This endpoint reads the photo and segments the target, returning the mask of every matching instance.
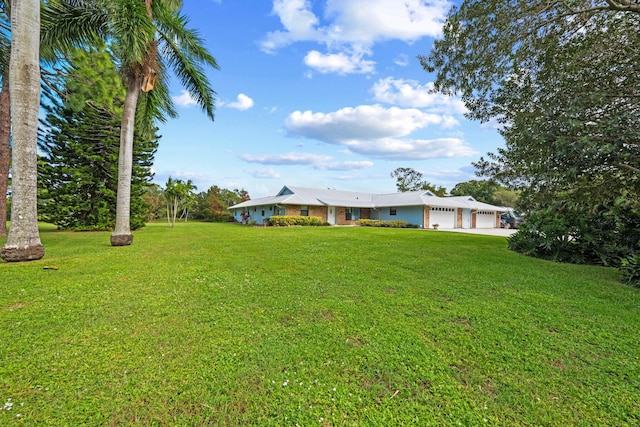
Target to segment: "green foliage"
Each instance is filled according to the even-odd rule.
[[[556,261],[583,264],[595,264],[619,267],[629,254],[635,253],[640,242],[640,215],[633,211],[620,208],[610,209],[602,206],[585,209],[569,209],[556,206],[546,210],[537,210],[528,215],[524,225],[509,240],[509,247],[523,254]]]
[[[396,186],[399,192],[403,192],[424,190],[428,190],[437,196],[445,196],[447,192],[445,187],[435,186],[424,180],[422,173],[411,168],[400,167],[396,169],[391,173],[391,177],[396,178]]]
[[[380,220],[364,219],[356,220],[356,224],[362,226],[366,227],[401,228],[417,228],[419,226],[411,224],[406,221],[400,220]]]
[[[179,179],[174,180],[172,177],[169,177],[163,191],[163,195],[166,203],[166,210],[168,225],[173,228],[178,217],[178,213],[180,213],[180,219],[188,220],[190,210],[195,204],[194,192],[197,188],[192,182],[191,180],[183,181]]]
[[[640,7],[636,4],[617,1],[576,4],[570,2],[534,3],[521,0],[472,0],[451,11],[441,40],[437,40],[429,57],[421,58],[425,69],[436,72],[436,90],[460,94],[469,110],[469,117],[483,121],[496,120],[503,125],[500,131],[506,145],[474,164],[481,174],[519,191],[518,208],[527,213],[527,220],[536,222],[521,231],[511,246],[525,253],[564,261],[619,265],[619,256],[633,252],[639,235],[637,219],[640,213],[640,64],[635,53],[640,42]]]
[[[228,207],[250,199],[249,195],[244,189],[240,190],[236,189],[232,190],[224,189],[214,185],[205,192],[201,192],[195,196],[196,202],[196,206],[193,212],[193,217],[197,219],[201,219],[214,222],[234,222],[233,214],[228,209]]]
[[[141,426],[493,426],[631,426],[637,424],[640,369],[637,334],[640,329],[640,290],[618,284],[619,273],[609,268],[553,263],[521,256],[507,249],[503,237],[352,227],[258,228],[196,222],[172,229],[154,222],[136,234],[136,245],[116,249],[104,244],[109,234],[56,232],[48,225],[40,233],[47,250],[46,259],[27,263],[1,263],[0,327],[0,425]]]
[[[113,227],[115,220],[118,156],[123,95],[113,63],[107,52],[92,48],[87,51],[76,51],[70,58],[69,72],[65,78],[66,97],[62,100],[51,98],[45,108],[47,114],[44,122],[45,126],[39,137],[39,146],[43,154],[39,166],[39,213],[43,219],[56,224],[60,229],[89,230],[108,230]],[[134,147],[134,161],[131,194],[131,228],[137,229],[143,226],[147,218],[148,206],[142,198],[151,177],[151,167],[158,143],[157,136],[138,131]],[[94,94],[84,86],[91,79],[100,78],[104,77],[101,91]],[[107,94],[110,84],[111,96]]]
[[[291,226],[324,226],[325,224],[320,217],[310,216],[282,215],[273,215],[268,220],[267,225],[276,227]]]
[[[623,277],[623,281],[629,285],[640,288],[640,251],[637,252],[623,259],[622,258],[620,270]]]

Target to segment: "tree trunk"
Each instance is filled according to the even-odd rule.
[[[0,237],[7,237],[7,230],[6,226],[7,216],[7,200],[6,196],[8,188],[8,179],[10,164],[10,149],[9,149],[11,130],[10,105],[10,96],[9,89],[10,85],[9,68],[7,67],[3,70],[2,81],[2,87],[0,90]]]
[[[118,170],[118,181],[116,211],[116,220],[115,229],[111,236],[111,246],[122,246],[131,245],[133,238],[130,228],[130,206],[134,133],[136,108],[140,90],[140,80],[131,76],[129,80],[123,111],[121,130],[119,155]]]
[[[24,261],[41,259],[44,255],[44,248],[40,240],[37,219],[37,139],[40,92],[39,45],[40,33],[40,0],[13,0],[11,12],[12,36],[10,70],[10,89],[13,139],[12,192],[11,223],[6,243],[0,252],[0,257],[7,261]]]

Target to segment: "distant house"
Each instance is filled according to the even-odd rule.
[[[419,191],[385,194],[378,194],[285,186],[274,196],[250,200],[230,207],[236,220],[240,222],[253,221],[259,225],[273,215],[292,215],[315,216],[332,225],[354,225],[358,219],[402,220],[423,228],[432,228],[435,223],[441,228],[500,228],[500,213],[507,209],[476,201],[472,196],[439,197],[428,191]]]

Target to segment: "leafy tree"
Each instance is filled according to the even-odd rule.
[[[465,196],[469,195],[482,202],[502,206],[506,206],[515,207],[518,197],[517,192],[510,190],[491,180],[471,180],[469,181],[456,184],[450,192],[451,195],[458,196]]]
[[[439,186],[435,186],[424,180],[422,173],[411,168],[401,167],[396,169],[391,173],[391,177],[396,179],[396,186],[399,192],[403,192],[424,190],[428,190],[438,196],[442,196],[446,195],[446,188]]]
[[[44,153],[40,170],[40,177],[42,185],[40,211],[46,219],[65,229],[96,230],[108,230],[114,227],[117,183],[117,164],[119,140],[119,127],[124,95],[112,58],[103,45],[85,50],[76,50],[69,57],[70,64],[64,83],[64,98],[60,100],[53,98],[48,101],[45,129],[40,145]],[[134,150],[134,161],[132,189],[132,225],[136,230],[145,224],[147,205],[140,199],[151,176],[150,169],[157,145],[157,137],[141,131],[137,135]],[[90,89],[89,83],[94,81],[95,85]]]
[[[162,189],[159,185],[155,184],[150,184],[146,187],[145,192],[142,196],[144,203],[149,207],[147,211],[147,222],[158,219],[164,214],[165,204],[164,194]]]
[[[435,89],[448,93],[459,93],[469,109],[469,117],[485,121],[495,119],[503,124],[501,131],[506,146],[476,163],[482,174],[521,191],[519,203],[528,213],[527,225],[521,229],[510,246],[516,250],[553,259],[618,265],[628,254],[639,251],[640,173],[640,63],[638,59],[640,3],[612,0],[581,3],[569,2],[528,2],[521,0],[467,1],[450,12],[442,39],[436,42],[430,56],[420,58],[425,69],[436,72]]]
[[[12,118],[12,145],[13,155],[12,168],[13,172],[12,186],[11,225],[6,242],[0,252],[0,256],[6,261],[24,261],[41,259],[44,255],[44,248],[40,240],[37,221],[37,130],[40,89],[39,84],[40,71],[39,62],[40,40],[40,2],[36,0],[23,0],[12,3],[11,11],[11,60],[9,66],[10,91]]]
[[[233,216],[227,207],[249,200],[249,195],[244,189],[240,190],[236,189],[232,190],[224,189],[214,185],[207,190],[196,195],[197,206],[197,210],[194,214],[196,218],[217,222],[228,222],[233,221]]]
[[[456,184],[450,192],[451,195],[458,196],[466,196],[470,195],[479,201],[487,203],[493,203],[493,194],[501,187],[496,182],[488,180],[473,180]]]

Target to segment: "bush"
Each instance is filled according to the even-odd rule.
[[[279,227],[277,226],[321,226],[325,225],[321,217],[309,216],[303,216],[286,215],[282,216],[273,216],[264,221],[265,225]]]
[[[640,288],[640,254],[637,253],[621,260],[620,272],[622,273],[623,282],[629,285]]]
[[[368,227],[376,227],[399,228],[418,228],[418,226],[407,222],[402,220],[379,220],[365,219],[361,219],[356,221],[357,225]]]

